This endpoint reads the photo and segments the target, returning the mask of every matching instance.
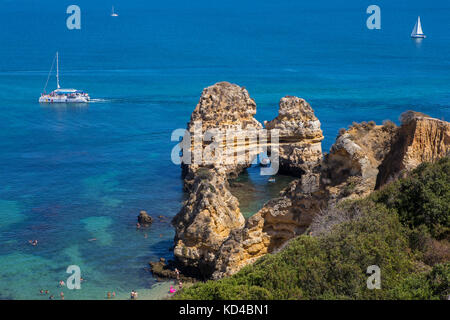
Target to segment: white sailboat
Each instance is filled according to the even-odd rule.
[[[112,6],[112,11],[111,16],[113,17],[117,17],[118,15],[118,14],[114,12],[114,6]]]
[[[42,94],[38,101],[41,103],[85,103],[89,102],[90,98],[88,94],[80,90],[74,89],[61,89],[59,81],[59,55],[57,51],[54,59]],[[47,95],[46,90],[47,86],[54,64],[56,58],[56,71],[57,89],[48,94]]]
[[[414,38],[426,38],[425,34],[423,32],[421,24],[420,16],[419,16],[417,21],[411,34],[411,37]]]

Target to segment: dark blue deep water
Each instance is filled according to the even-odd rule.
[[[261,121],[276,117],[278,100],[285,95],[301,96],[310,102],[320,120],[325,134],[324,151],[329,149],[339,129],[355,121],[397,119],[404,110],[413,109],[447,121],[450,117],[450,1],[384,0],[251,1],[237,0],[99,1],[75,0],[16,1],[0,0],[0,298],[27,299],[48,299],[37,292],[42,288],[59,296],[58,281],[67,278],[65,271],[69,264],[80,265],[84,281],[79,291],[63,290],[67,299],[103,299],[107,291],[115,291],[123,299],[134,288],[144,297],[164,297],[166,286],[153,286],[156,282],[146,270],[148,261],[162,257],[170,258],[174,232],[169,223],[157,220],[148,230],[135,230],[136,216],[143,209],[155,216],[162,215],[170,219],[178,212],[184,197],[179,168],[170,161],[172,130],[185,127],[203,88],[220,81],[229,81],[246,87],[257,104],[257,119]],[[61,58],[60,65],[62,86],[87,90],[96,101],[86,106],[38,105],[37,100],[44,86],[53,57],[58,49]],[[249,214],[280,189],[269,185],[252,169],[242,179],[258,191],[251,199],[242,199],[243,211]],[[81,6],[81,30],[67,30],[66,25],[66,9],[71,3]],[[381,30],[368,30],[366,9],[372,3],[381,7]],[[428,38],[416,43],[409,36],[419,14]],[[112,4],[120,16],[115,18],[109,17]],[[48,89],[54,89],[56,79],[52,76]],[[36,248],[27,243],[32,239],[39,240]]]

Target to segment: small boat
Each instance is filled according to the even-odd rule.
[[[118,17],[118,14],[114,12],[114,6],[112,6],[112,11],[111,16],[114,17]]]
[[[73,89],[61,89],[59,81],[59,55],[57,51],[51,67],[47,80],[46,84],[39,100],[40,103],[85,103],[89,102],[90,98],[88,94],[81,90]],[[46,92],[47,85],[52,71],[55,60],[56,58],[56,71],[57,89],[53,91],[48,94]]]
[[[268,179],[268,183],[269,182],[273,183],[276,182],[276,179],[273,177],[272,177]]]
[[[264,158],[261,158],[260,163],[261,166],[266,167],[270,165],[270,159],[266,157],[262,157]]]
[[[411,34],[411,38],[426,38],[426,36],[423,32],[420,19],[420,16],[419,16],[417,21]]]

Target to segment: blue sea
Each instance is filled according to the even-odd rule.
[[[299,96],[309,101],[322,124],[325,137],[323,148],[326,152],[333,143],[339,129],[357,121],[390,119],[396,122],[403,111],[412,109],[449,121],[450,115],[450,1],[385,0],[369,1],[362,0],[272,1],[259,0],[131,1],[0,0],[0,299],[48,299],[48,295],[39,294],[40,289],[48,290],[58,298],[62,290],[67,299],[104,299],[107,291],[116,291],[118,298],[126,298],[133,288],[146,298],[164,298],[167,283],[157,283],[148,270],[148,262],[163,257],[171,259],[174,230],[168,222],[179,210],[186,196],[182,191],[181,169],[170,161],[170,153],[175,144],[169,139],[173,130],[185,127],[204,87],[220,81],[229,81],[246,87],[257,104],[256,118],[261,122],[276,117],[279,99],[286,95]],[[44,86],[56,50],[60,55],[61,86],[86,90],[95,101],[87,105],[41,105],[37,102]],[[237,190],[243,212],[249,217],[289,182],[289,178],[280,176],[277,184],[268,184],[256,168],[251,168],[239,178],[245,185],[244,192]],[[67,279],[68,265],[79,265],[84,279],[81,290],[58,289],[58,281]],[[81,9],[81,30],[69,30],[66,26],[66,7],[76,3]],[[366,7],[376,3],[381,9],[381,30],[368,30]],[[140,209],[157,218],[150,228],[137,230],[135,225]],[[419,14],[427,37],[424,41],[412,41],[410,35]],[[47,91],[56,87],[54,74],[50,79]],[[113,4],[119,17],[110,17]],[[37,247],[27,243],[38,239]]]

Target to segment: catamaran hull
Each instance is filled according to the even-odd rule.
[[[69,98],[48,97],[47,97],[40,97],[39,99],[39,103],[88,103],[89,101],[89,99],[85,97]]]
[[[415,35],[413,36],[410,37],[414,39],[422,38],[426,38],[426,36],[424,35]]]

